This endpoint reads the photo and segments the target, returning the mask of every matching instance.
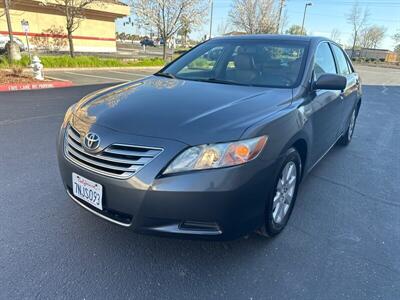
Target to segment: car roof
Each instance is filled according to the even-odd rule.
[[[216,37],[211,40],[271,40],[294,41],[317,42],[324,41],[331,41],[327,38],[318,36],[311,36],[293,35],[289,35],[267,34],[250,34],[248,35],[242,35],[226,36]]]

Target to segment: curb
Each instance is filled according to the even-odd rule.
[[[57,81],[53,80],[53,81],[40,82],[26,83],[12,83],[8,84],[0,85],[0,92],[8,92],[15,91],[30,90],[45,89],[56,88],[60,88],[73,86],[73,83],[70,81],[61,81],[57,80]]]

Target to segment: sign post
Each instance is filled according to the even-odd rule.
[[[29,23],[28,21],[23,19],[21,22],[22,29],[25,34],[26,40],[28,51],[29,57],[31,61],[31,55],[29,42],[28,38],[29,28]]]

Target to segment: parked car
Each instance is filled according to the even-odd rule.
[[[5,52],[6,50],[6,45],[10,40],[9,36],[1,35],[0,36],[0,52]],[[24,44],[19,38],[14,36],[13,38],[15,43],[17,43],[19,47],[21,52],[26,51],[26,48]]]
[[[155,39],[154,41],[154,45],[157,46],[163,45],[164,43],[163,39],[159,38],[161,39]]]
[[[361,103],[361,90],[360,79],[351,62],[338,44],[325,38],[292,36],[251,35],[217,38],[200,44],[152,76],[133,82],[107,88],[87,96],[68,109],[58,137],[58,158],[62,179],[67,192],[74,202],[103,219],[143,233],[215,239],[234,239],[255,230],[265,236],[276,236],[286,225],[293,210],[300,182],[335,144],[347,145],[351,142]]]
[[[151,46],[155,47],[155,44],[153,40],[146,38],[142,40],[141,39],[140,43],[143,47],[144,45],[147,46]]]

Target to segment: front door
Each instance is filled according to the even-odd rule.
[[[313,128],[313,150],[311,154],[311,160],[315,163],[324,155],[337,140],[343,116],[343,99],[341,91],[329,90],[315,90],[311,92],[311,100],[310,104],[312,111],[311,119]],[[317,80],[321,75],[329,73],[332,74],[337,74],[335,61],[330,47],[328,43],[324,42],[319,45],[316,52],[314,62],[314,76],[313,80]]]

